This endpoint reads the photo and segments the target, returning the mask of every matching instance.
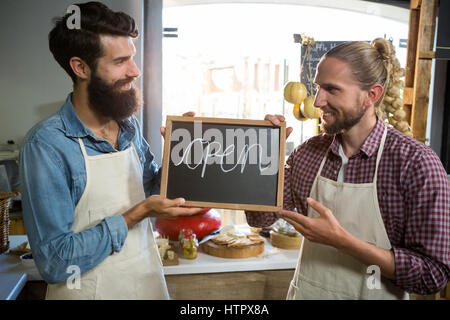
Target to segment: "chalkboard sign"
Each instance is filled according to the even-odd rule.
[[[241,210],[268,211],[277,211],[282,210],[284,173],[284,152],[286,136],[284,122],[281,127],[273,126],[270,121],[211,118],[167,116],[162,172],[161,195],[171,199],[182,197],[186,200],[186,206],[222,208]]]
[[[311,91],[310,83],[313,83],[318,63],[324,54],[333,48],[345,42],[346,41],[316,41],[314,46],[311,46],[310,52],[311,74],[310,72],[308,62],[308,57],[306,58],[301,75],[301,82],[307,87],[308,95]],[[301,46],[301,61],[303,61],[303,58],[306,53],[307,46]],[[313,85],[313,94],[315,94],[315,89]]]

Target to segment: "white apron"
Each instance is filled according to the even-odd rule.
[[[380,275],[380,288],[373,287],[375,276],[369,266],[331,246],[311,242],[304,238],[296,270],[288,292],[287,299],[400,299],[407,299],[408,295],[389,280]],[[327,154],[323,159],[312,187],[310,197],[316,200],[331,210],[342,227],[354,236],[360,239],[379,247],[390,250],[391,246],[381,215],[378,202],[376,184],[378,168],[387,133],[386,127],[377,154],[375,174],[372,183],[355,184],[338,182],[322,177],[321,172],[326,160]],[[319,217],[318,213],[309,206],[307,212],[309,217]]]
[[[94,299],[169,299],[169,297],[163,273],[162,265],[152,231],[150,219],[146,218],[128,230],[128,234],[121,252],[114,252],[98,265],[89,271],[82,274],[80,289],[70,289],[65,283],[49,284],[47,289],[46,299],[75,299],[79,300]],[[133,143],[129,148],[123,151],[93,156],[88,156],[83,142],[79,138],[79,142],[85,161],[87,183],[83,193],[75,209],[74,220],[71,230],[77,233],[93,227],[102,221],[105,217],[122,214],[135,205],[145,199],[142,168]]]

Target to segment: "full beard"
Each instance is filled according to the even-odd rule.
[[[347,111],[343,111],[341,116],[337,109],[331,106],[326,107],[327,112],[332,112],[336,120],[332,123],[328,124],[323,121],[322,122],[320,127],[322,131],[328,134],[336,134],[341,133],[349,130],[358,123],[364,115],[365,111],[363,107],[359,106],[355,110]]]
[[[101,115],[109,119],[112,119],[120,123],[131,116],[136,113],[141,105],[140,94],[138,88],[135,87],[133,83],[131,89],[125,91],[121,91],[120,88],[124,85],[133,81],[133,78],[130,78],[119,80],[112,84],[111,85],[95,74],[93,74],[87,88],[89,103],[92,109]]]

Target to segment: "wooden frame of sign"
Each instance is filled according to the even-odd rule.
[[[161,184],[161,196],[173,199],[180,197],[186,198],[185,206],[218,208],[255,211],[269,211],[273,212],[282,210],[283,196],[286,129],[285,121],[276,127],[268,120],[249,120],[197,117],[168,116],[166,123]],[[196,151],[201,150],[201,161],[196,164],[195,145],[198,142]],[[259,143],[250,144],[250,139],[270,143],[270,148]],[[225,201],[223,197],[233,198],[233,192],[240,201]],[[228,140],[232,138],[232,144],[227,143],[227,149],[223,141],[223,132]],[[190,142],[188,147],[186,141],[182,140],[183,147],[178,139],[183,137]],[[192,182],[197,185],[204,185],[204,189],[192,187]],[[262,168],[264,158],[271,165]],[[210,147],[216,142],[214,153],[210,153]],[[230,170],[230,163],[223,163],[231,159],[234,166]],[[259,150],[259,154],[250,154],[251,150]],[[272,173],[261,173],[269,167]],[[211,137],[208,141],[204,139],[206,133]],[[217,149],[217,142],[221,151],[221,155]],[[276,152],[272,151],[274,144],[276,145]],[[238,155],[240,145],[243,152]],[[234,130],[234,137],[229,133]],[[193,158],[194,166],[190,165]],[[245,160],[240,160],[243,154]],[[172,158],[176,158],[177,165]],[[237,160],[233,163],[235,155]],[[244,132],[244,140],[241,139]],[[255,129],[250,132],[249,128]],[[236,170],[239,163],[240,167]]]

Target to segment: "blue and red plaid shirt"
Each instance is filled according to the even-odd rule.
[[[378,171],[377,184],[377,192],[381,214],[395,256],[396,278],[394,283],[407,292],[425,295],[437,292],[445,286],[450,278],[450,184],[445,170],[439,158],[430,148],[388,126],[387,136]],[[336,182],[342,162],[339,152],[340,136],[321,134],[308,140],[296,148],[288,159],[285,166],[284,209],[297,211],[303,214],[307,214],[307,204],[306,199],[309,195],[320,164],[327,151],[330,150],[321,175]],[[378,119],[376,125],[360,149],[358,153],[349,158],[344,175],[344,182],[357,184],[373,182],[377,152],[385,126],[382,120]],[[275,213],[246,212],[248,225],[259,227],[269,226],[277,220]]]

